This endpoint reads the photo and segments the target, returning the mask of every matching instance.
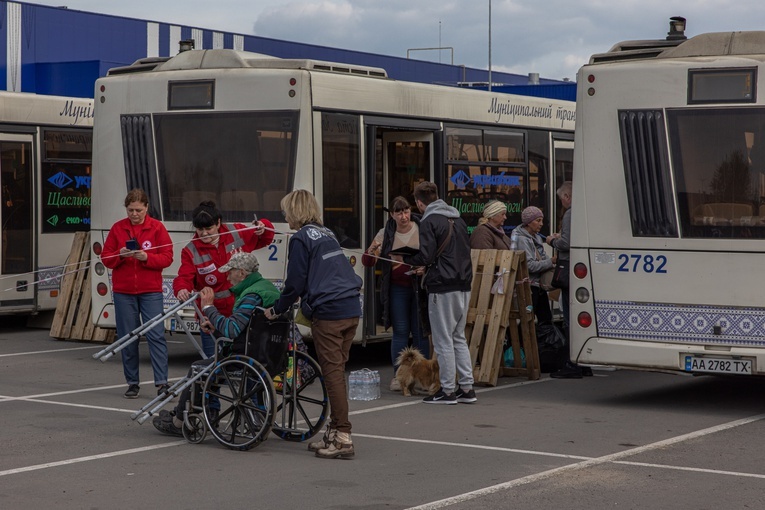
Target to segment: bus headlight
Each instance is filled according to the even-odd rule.
[[[584,303],[588,302],[590,298],[590,294],[588,290],[585,288],[581,287],[576,290],[575,295],[576,298],[579,303]]]

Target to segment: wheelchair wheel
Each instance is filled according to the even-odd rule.
[[[212,371],[205,382],[203,410],[212,435],[222,444],[232,449],[248,450],[266,439],[273,423],[274,407],[274,390],[272,381],[265,368],[254,359],[244,356],[234,356],[219,363]],[[211,403],[220,408],[216,415],[216,409],[211,407]]]
[[[272,432],[284,440],[300,442],[309,439],[321,430],[326,421],[329,402],[323,377],[318,363],[308,355],[298,351],[293,365],[298,368],[291,378],[287,378],[286,371],[276,376],[277,383],[276,402]]]
[[[207,426],[203,417],[198,414],[190,414],[187,418],[188,423],[184,423],[182,430],[184,438],[189,442],[195,444],[202,442],[206,436]]]

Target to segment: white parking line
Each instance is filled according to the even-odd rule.
[[[3,395],[0,395],[0,402],[7,401],[34,401],[42,398],[91,392],[107,390],[118,388],[125,388],[126,384],[121,384],[86,388],[75,390],[71,390],[49,393],[16,397]],[[172,383],[183,378],[181,377],[177,377],[173,378],[168,378],[168,382]],[[140,384],[146,386],[153,386],[153,381],[145,381]],[[52,403],[62,405],[77,405],[63,402],[50,402]]]
[[[95,460],[155,450],[163,448],[177,446],[188,443],[184,440],[181,440],[173,442],[125,450],[118,451],[78,458],[70,459],[42,464],[0,471],[0,477],[10,475],[73,464]]]
[[[69,351],[82,350],[93,349],[91,350],[99,349],[99,350],[103,348],[103,346],[87,346],[85,347],[76,347],[60,349],[56,349],[39,351],[31,351],[14,353],[0,354],[0,358],[6,357],[19,356],[53,353],[64,352]]]
[[[581,460],[590,460],[592,457],[536,451],[525,450],[474,444],[446,442],[439,441],[383,436],[358,433],[353,433],[353,437],[358,437],[393,441],[445,446],[495,451],[499,452],[518,453],[528,455],[533,455]]]
[[[413,507],[406,510],[436,510],[498,492],[523,485],[543,480],[564,472],[577,470],[607,463],[614,463],[623,458],[672,445],[751,423],[765,418],[765,414],[762,414],[703,429],[646,445],[639,447],[596,458],[538,473],[474,491]],[[710,470],[709,472],[739,476],[758,476],[753,474]],[[685,468],[679,467],[676,469],[685,469],[692,470],[692,468]],[[671,469],[670,465],[661,467]]]
[[[407,400],[401,403],[379,406],[366,409],[362,409],[350,412],[349,415],[357,415],[410,406],[415,405],[423,404],[422,399],[424,397],[415,397],[407,398]],[[495,391],[535,384],[556,381],[555,379],[543,378],[544,379],[522,381],[517,383],[492,387],[481,388],[475,387],[476,394],[481,395],[479,394]]]
[[[13,400],[14,401],[20,401],[38,403],[49,404],[72,407],[92,409],[97,410],[121,412],[122,413],[131,413],[135,412],[134,408],[130,410],[117,408],[74,403],[45,400],[34,398],[11,398],[13,399],[0,400],[0,402]]]
[[[747,477],[752,478],[765,479],[765,475],[761,474],[729,471],[677,466],[648,463],[644,463],[627,461],[615,461],[614,464],[620,464],[633,466],[657,468],[684,471],[706,473],[713,474],[728,475],[740,477]]]

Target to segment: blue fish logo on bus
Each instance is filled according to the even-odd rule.
[[[75,188],[86,187],[84,188],[90,189],[91,185],[91,177],[86,175],[76,175],[73,179],[68,175],[62,171],[48,178],[48,182],[60,189],[67,188],[70,184],[75,183]]]
[[[457,189],[464,189],[472,181],[475,187],[506,186],[520,186],[520,176],[506,175],[504,171],[496,175],[475,175],[471,177],[464,170],[460,170],[449,179]]]
[[[60,172],[50,177],[47,181],[55,186],[60,189],[66,188],[70,184],[75,181],[64,172]]]
[[[464,189],[471,179],[467,173],[462,170],[460,170],[451,177],[450,180],[458,189]]]

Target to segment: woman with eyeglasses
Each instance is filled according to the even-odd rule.
[[[149,198],[142,189],[132,189],[123,200],[128,217],[116,222],[109,231],[101,254],[101,262],[112,271],[112,286],[117,334],[120,339],[158,315],[163,314],[162,270],[171,265],[173,260],[172,242],[166,229],[161,222],[148,215]],[[150,353],[155,385],[160,395],[168,385],[168,356],[163,324],[159,324],[145,333]],[[134,399],[138,397],[140,389],[139,368],[139,341],[134,341],[122,350],[123,371],[128,387],[124,398]]]
[[[391,358],[394,369],[394,376],[390,384],[391,391],[400,391],[401,388],[395,376],[397,368],[396,361],[401,351],[408,346],[411,333],[412,343],[426,358],[430,358],[428,337],[424,331],[420,319],[416,273],[422,273],[421,268],[413,272],[408,265],[388,261],[390,252],[403,249],[419,250],[419,228],[420,214],[411,214],[411,206],[403,196],[397,196],[390,204],[388,220],[385,227],[378,232],[362,258],[362,264],[367,267],[373,267],[377,262],[381,265],[382,276],[380,295],[382,307],[382,322],[386,330],[392,326],[393,330],[391,344]]]
[[[186,301],[194,291],[198,291],[206,287],[212,288],[215,294],[214,307],[226,317],[231,315],[235,298],[230,291],[231,285],[224,274],[219,271],[220,267],[228,263],[233,252],[237,250],[248,252],[254,251],[269,245],[274,237],[274,228],[272,223],[266,219],[253,222],[255,229],[241,223],[223,224],[221,213],[213,201],[203,201],[192,212],[192,224],[196,231],[191,241],[181,251],[181,265],[173,282],[174,293],[181,302]],[[214,353],[214,338],[211,331],[201,330],[204,355],[211,357]]]

